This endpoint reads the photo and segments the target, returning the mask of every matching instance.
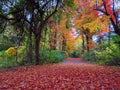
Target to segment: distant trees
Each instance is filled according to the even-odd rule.
[[[51,21],[50,25],[51,25],[50,40],[50,45],[53,50],[60,50],[65,51],[69,53],[73,52],[74,48],[75,50],[76,45],[76,41],[72,34],[72,32],[71,28],[72,24],[70,20],[73,18],[71,17],[69,17],[73,15],[71,15],[69,16],[70,12],[66,13],[68,11],[64,12],[61,12],[63,13],[59,12],[59,16],[57,12],[58,18],[60,18],[59,20]],[[55,18],[57,17],[52,17]]]

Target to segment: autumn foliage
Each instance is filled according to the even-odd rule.
[[[51,41],[50,44],[51,48],[57,50],[61,50],[65,51],[69,53],[71,53],[75,50],[76,46],[76,40],[73,34],[75,32],[72,32],[72,27],[70,26],[71,24],[70,20],[68,20],[72,18],[68,18],[68,14],[64,13],[63,14],[62,12],[61,19],[60,21],[53,21],[51,24],[50,40]]]

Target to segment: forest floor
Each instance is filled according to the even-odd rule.
[[[120,69],[119,67],[105,66],[87,63],[82,61],[82,59],[80,58],[68,58],[66,61],[61,63],[49,65],[27,66],[20,67],[8,70],[0,70],[0,90],[120,90]]]

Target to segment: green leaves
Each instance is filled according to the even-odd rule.
[[[77,6],[74,0],[64,0],[65,7],[66,6],[73,8],[71,9],[76,9],[77,7]]]
[[[42,53],[40,54],[42,58],[42,61],[45,63],[55,63],[62,62],[65,58],[64,53],[61,52],[56,50],[48,51],[45,50],[40,52]]]
[[[68,30],[71,26],[71,21],[68,19],[66,22],[66,27]]]

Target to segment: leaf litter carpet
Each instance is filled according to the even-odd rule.
[[[20,67],[13,69],[7,70],[0,70],[0,90],[120,90],[120,68],[107,66],[102,66],[94,64],[82,63],[68,62],[64,62],[62,63],[49,65],[45,65],[39,66],[41,65],[35,66],[28,66]]]

